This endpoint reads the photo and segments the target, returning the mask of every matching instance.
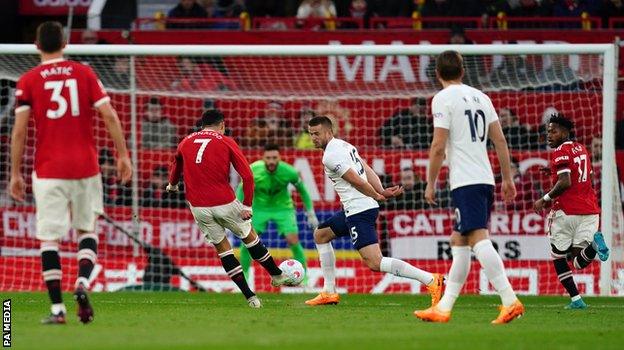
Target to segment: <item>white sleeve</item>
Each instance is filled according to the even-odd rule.
[[[487,116],[489,118],[488,120],[488,124],[492,123],[498,120],[499,120],[496,110],[493,105],[490,98],[486,95],[485,94],[486,98],[487,104],[490,111]]]
[[[325,167],[331,172],[341,178],[350,168],[348,156],[344,152],[332,150],[324,157],[323,162]]]
[[[446,101],[441,100],[437,94],[432,101],[432,111],[434,128],[439,128],[450,129],[450,112],[445,102]]]

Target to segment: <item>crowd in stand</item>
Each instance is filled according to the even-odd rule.
[[[602,18],[605,25],[610,17],[624,16],[624,1],[620,0],[332,0],[180,0],[179,4],[168,12],[168,18],[238,18],[244,11],[252,17],[294,17],[300,19],[338,17],[342,18],[362,18],[367,24],[370,17],[410,17],[416,10],[422,17],[482,17],[486,24],[488,18],[495,17],[502,12],[508,16],[529,17],[539,16],[570,17],[580,17],[583,13]],[[172,23],[167,25],[172,28],[206,27],[206,24],[197,23],[193,24]]]

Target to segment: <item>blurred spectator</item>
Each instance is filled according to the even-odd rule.
[[[351,0],[347,9],[342,13],[338,9],[338,17],[346,17],[354,19],[363,21],[364,27],[368,27],[368,21],[370,16],[370,12],[368,6],[367,0]],[[342,22],[339,26],[343,29],[353,29],[358,28],[357,22]]]
[[[614,17],[624,17],[624,0],[603,0],[602,6],[600,12],[601,10],[601,15],[603,23],[603,26],[608,26],[609,18]]]
[[[519,150],[526,150],[533,149],[538,145],[533,144],[534,137],[531,132],[526,126],[521,124],[518,117],[512,109],[508,108],[501,108],[499,111],[499,118],[502,129],[510,149]]]
[[[157,97],[151,97],[146,105],[144,113],[144,117],[141,124],[141,144],[142,148],[150,149],[167,148],[174,148],[177,146],[178,138],[176,126],[171,122],[167,116],[163,115],[161,100]]]
[[[247,147],[262,147],[269,143],[273,143],[285,148],[292,148],[293,140],[293,131],[289,122],[284,118],[285,112],[282,104],[277,101],[270,101],[267,105],[264,114],[258,117],[251,122],[251,126],[247,129],[242,144]]]
[[[172,83],[171,88],[178,91],[226,91],[235,89],[235,84],[227,76],[227,72],[221,70],[217,62],[210,61],[199,65],[196,59],[188,57],[178,57],[178,64],[179,74],[177,80]]]
[[[177,18],[208,18],[208,12],[194,0],[180,0],[179,4],[170,10],[167,17],[176,19]],[[185,28],[203,28],[207,26],[206,23],[199,22],[195,23],[190,22],[188,23],[172,23],[168,22],[166,27],[171,29],[178,28],[176,29]]]
[[[592,138],[590,150],[591,152],[592,161],[592,165],[595,167],[599,167],[602,161],[602,138],[598,136],[596,136]]]
[[[251,17],[286,17],[286,0],[248,0],[244,2]]]
[[[500,10],[504,12],[508,16],[522,17],[545,16],[549,16],[551,12],[549,1],[533,0],[507,0],[500,6]]]
[[[534,66],[526,62],[526,60],[520,55],[503,55],[503,62],[490,73],[489,80],[492,87],[499,89],[511,89],[515,90],[530,86],[537,82],[537,72]]]
[[[515,199],[509,203],[505,203],[502,197],[501,184],[502,184],[500,175],[497,175],[496,181],[495,206],[495,210],[502,211],[532,210],[534,201],[541,197],[540,193],[540,183],[535,181],[528,176],[524,176],[520,171],[518,160],[512,156],[510,164],[512,176],[516,187],[517,195]]]
[[[211,17],[218,18],[233,18],[238,20],[234,22],[222,23],[213,23],[211,26],[212,29],[240,29],[240,23],[238,19],[245,10],[245,5],[243,0],[217,0]]]
[[[128,206],[132,204],[132,189],[127,185],[121,185],[117,178],[117,170],[112,152],[108,149],[105,148],[100,150],[99,155],[99,162],[102,179],[103,191],[103,198],[105,206],[117,205]]]
[[[413,171],[414,170],[410,167],[400,169],[400,184],[404,189],[404,194],[396,198],[395,202],[391,201],[387,202],[387,209],[408,210],[417,210],[426,208],[426,204],[424,198],[424,194],[426,186],[426,182],[417,174]]]
[[[553,17],[580,17],[582,13],[586,11],[588,7],[584,3],[584,1],[578,0],[559,0],[554,4],[553,13]]]
[[[480,6],[476,0],[464,0],[460,1],[448,0],[426,0],[421,12],[423,17],[461,17],[480,16]]]
[[[572,68],[568,64],[568,55],[557,54],[559,55],[551,55],[551,64],[542,71],[538,78],[539,83],[545,85],[547,89],[562,90],[573,90],[578,88],[579,78]]]
[[[99,42],[98,36],[97,32],[94,31],[89,29],[86,29],[82,32],[81,37],[81,44],[90,44],[88,45],[98,44]]]
[[[409,109],[402,109],[386,120],[380,130],[380,134],[382,141],[382,146],[387,148],[404,149],[428,149],[432,133],[432,125],[427,118],[427,100],[424,98],[412,98]]]
[[[308,121],[312,118],[316,116],[315,111],[309,107],[303,107],[300,113],[300,117],[299,132],[295,135],[294,140],[294,148],[299,150],[310,149],[314,149],[315,147],[313,143],[310,135],[308,131]]]
[[[129,88],[130,82],[130,78],[129,74],[130,70],[130,62],[128,56],[118,56],[112,57],[103,58],[107,61],[102,60],[102,65],[95,67],[98,72],[102,82],[106,88],[125,90]]]
[[[328,18],[337,16],[336,8],[333,1],[329,0],[303,0],[297,11],[296,17],[299,19],[318,18]]]
[[[316,113],[319,115],[323,115],[329,117],[332,121],[334,125],[334,134],[339,138],[347,140],[353,128],[353,126],[350,120],[350,112],[348,109],[341,107],[338,100],[334,98],[327,98],[318,102],[316,106]]]
[[[414,5],[415,1],[395,0],[368,0],[367,3],[370,12],[372,16],[385,17],[409,17],[415,9]]]
[[[185,203],[183,190],[173,193],[164,191],[168,183],[168,168],[164,165],[160,165],[155,168],[146,187],[143,191],[140,206],[147,207],[170,208],[185,208]]]

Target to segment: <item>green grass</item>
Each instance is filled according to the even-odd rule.
[[[84,326],[74,318],[75,306],[69,295],[65,295],[70,315],[67,326],[45,326],[38,323],[49,309],[47,295],[43,293],[0,293],[3,299],[12,298],[12,340],[14,349],[150,349],[348,349],[498,349],[622,349],[624,342],[624,298],[585,298],[591,308],[583,311],[570,311],[561,309],[569,299],[562,297],[523,297],[527,312],[524,317],[508,325],[496,326],[488,324],[497,314],[497,297],[462,296],[457,303],[450,324],[434,324],[421,322],[412,315],[413,309],[427,307],[427,296],[391,295],[344,295],[340,306],[308,307],[302,303],[308,295],[269,294],[261,296],[265,308],[257,310],[250,309],[240,294],[164,293],[125,293],[96,293],[91,297],[96,313],[94,323]]]

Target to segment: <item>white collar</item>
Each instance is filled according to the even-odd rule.
[[[41,65],[52,64],[61,62],[66,60],[62,57],[58,58],[57,58],[44,61],[39,64]]]

